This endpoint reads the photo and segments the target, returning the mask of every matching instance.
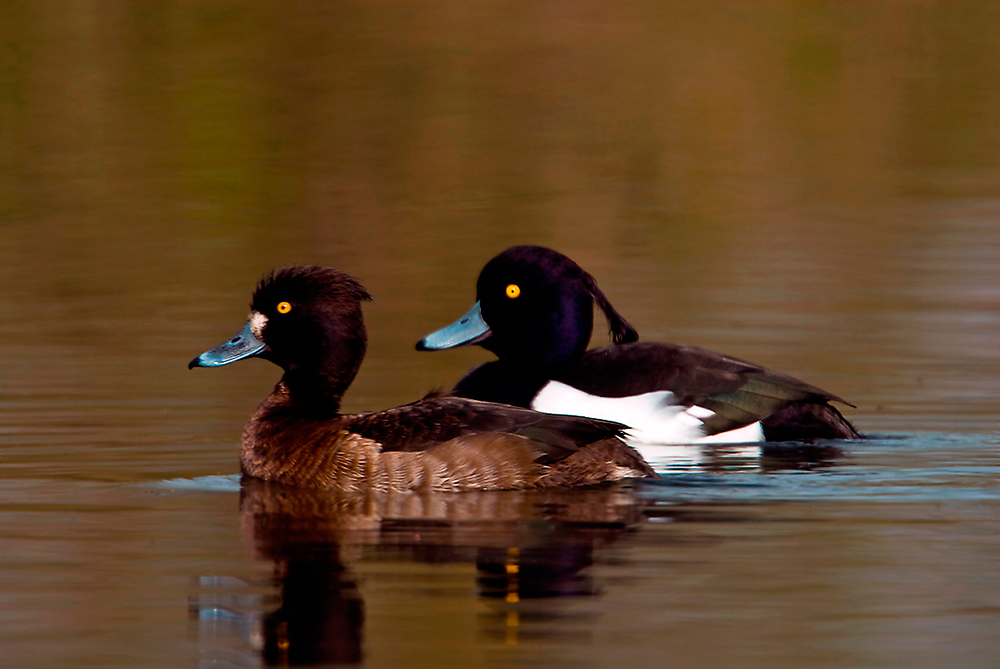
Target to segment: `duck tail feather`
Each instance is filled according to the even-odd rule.
[[[608,322],[611,336],[613,341],[616,345],[638,341],[638,333],[612,305],[604,293],[598,286],[595,279],[588,273],[584,272],[584,280],[589,291],[597,304],[603,312]]]

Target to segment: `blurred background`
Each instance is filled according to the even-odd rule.
[[[37,481],[129,482],[236,473],[238,436],[249,413],[279,377],[277,368],[257,360],[218,370],[186,370],[187,360],[227,339],[243,325],[252,288],[263,271],[292,262],[333,265],[359,277],[376,298],[367,308],[369,355],[344,404],[348,412],[394,406],[450,384],[490,354],[475,347],[433,354],[413,351],[415,341],[467,311],[482,264],[512,244],[554,246],[588,269],[643,338],[712,348],[792,374],[856,403],[844,411],[868,434],[996,434],[1000,404],[1000,3],[985,1],[769,2],[355,2],[293,3],[208,1],[70,2],[5,0],[0,6],[0,441],[8,501],[31,493],[61,509],[67,494]],[[27,553],[26,563],[51,548],[43,542]],[[31,515],[16,525],[30,535]],[[598,321],[594,344],[607,341]]]

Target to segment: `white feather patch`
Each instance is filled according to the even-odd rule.
[[[731,444],[760,442],[764,441],[764,437],[763,428],[761,422],[757,422],[732,430],[703,437],[698,443],[709,444]]]
[[[268,320],[265,315],[257,311],[252,311],[249,317],[251,333],[259,340],[263,340],[263,331],[267,324]]]
[[[715,415],[711,410],[698,406],[686,407],[676,404],[675,395],[669,391],[655,391],[638,395],[618,398],[595,396],[558,381],[549,381],[532,400],[531,408],[543,412],[585,416],[615,421],[630,426],[627,439],[628,443],[655,444],[739,443],[763,441],[763,431],[759,422],[727,432],[706,436],[703,420]]]

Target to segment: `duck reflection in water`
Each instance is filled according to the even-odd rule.
[[[322,501],[296,497],[297,491],[276,486],[272,491],[262,481],[246,480],[241,492],[241,515],[245,538],[252,543],[255,557],[273,562],[273,586],[279,590],[280,607],[264,615],[261,626],[263,658],[268,665],[296,665],[325,663],[356,664],[362,660],[362,634],[364,607],[355,576],[351,572],[342,554],[343,546],[323,528],[313,514],[322,511]]]
[[[590,569],[601,550],[617,543],[625,548],[649,518],[678,522],[716,520],[731,522],[744,519],[725,506],[716,511],[679,503],[677,492],[725,483],[725,479],[692,479],[683,475],[634,484],[623,483],[601,488],[512,491],[353,493],[285,486],[244,477],[241,488],[240,511],[244,537],[256,557],[272,565],[265,592],[278,594],[276,607],[268,596],[222,605],[230,610],[220,617],[216,602],[237,600],[249,587],[221,581],[200,591],[192,613],[230,619],[231,627],[270,665],[353,664],[364,660],[365,584],[353,566],[381,562],[476,566],[477,592],[486,609],[477,619],[480,635],[494,642],[515,643],[526,632],[566,635],[567,624],[586,637],[592,621],[575,606],[570,614],[564,599],[600,595],[607,583],[593,577]],[[815,450],[782,450],[767,459],[766,471],[822,468],[830,464],[822,444]],[[721,472],[729,456],[702,473]],[[560,625],[536,624],[563,618]]]
[[[268,665],[351,664],[363,661],[365,607],[357,576],[353,573],[348,559],[405,561],[437,564],[462,563],[476,564],[479,595],[492,602],[491,612],[479,619],[484,633],[493,637],[499,628],[510,643],[513,625],[519,624],[521,600],[597,594],[598,590],[585,571],[594,561],[594,549],[612,543],[644,520],[642,503],[629,486],[581,490],[394,493],[347,494],[341,492],[294,488],[245,478],[240,501],[244,535],[258,558],[273,562],[273,587],[277,588],[281,606],[263,616],[261,650]]]

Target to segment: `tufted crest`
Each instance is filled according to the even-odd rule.
[[[608,322],[610,334],[615,344],[630,343],[638,340],[638,333],[612,305],[593,277],[569,257],[552,249],[540,246],[522,245],[509,248],[494,258],[484,267],[483,274],[487,274],[491,267],[504,267],[507,272],[512,268],[529,275],[535,275],[536,279],[561,287],[576,285],[581,292],[589,295],[603,312]]]
[[[316,266],[289,266],[267,273],[260,279],[251,301],[251,308],[264,314],[279,301],[297,302],[303,304],[311,303],[356,304],[373,299],[357,279],[336,269]]]

